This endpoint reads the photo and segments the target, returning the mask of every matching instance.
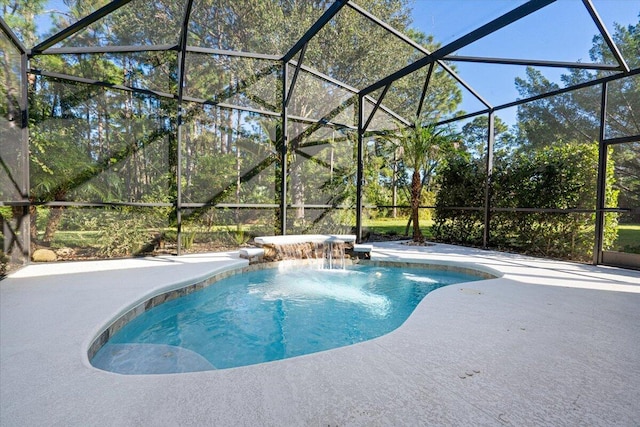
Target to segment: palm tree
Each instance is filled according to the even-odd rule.
[[[417,120],[413,126],[404,130],[397,141],[405,167],[412,170],[411,189],[410,193],[411,199],[411,221],[413,225],[413,241],[418,242],[424,241],[419,222],[419,209],[423,187],[428,183],[439,161],[457,148],[458,136],[446,128],[438,128],[434,125],[424,126]]]

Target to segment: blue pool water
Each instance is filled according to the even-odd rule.
[[[343,270],[314,270],[309,268],[267,269],[232,276],[204,289],[153,308],[128,323],[99,350],[92,360],[92,364],[101,369],[127,374],[172,373],[230,368],[283,359],[349,345],[381,336],[397,328],[406,320],[426,294],[440,287],[451,284],[479,280],[479,277],[454,272],[359,265]]]

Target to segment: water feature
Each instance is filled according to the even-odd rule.
[[[347,263],[346,261],[349,257],[348,252],[353,249],[354,236],[346,235],[335,236],[331,235],[324,236],[320,235],[312,235],[308,236],[271,236],[254,239],[265,251],[264,260],[269,261],[298,260],[314,260],[315,264],[323,268],[332,269],[337,268],[344,269]]]

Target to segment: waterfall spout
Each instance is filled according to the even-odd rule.
[[[345,269],[349,255],[352,251],[355,240],[355,236],[347,235],[296,235],[292,236],[278,236],[258,237],[254,241],[265,250],[264,261],[305,260],[321,269]]]

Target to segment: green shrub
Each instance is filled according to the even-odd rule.
[[[182,249],[186,250],[190,250],[193,246],[197,232],[198,231],[183,231],[181,234],[181,245]]]
[[[0,277],[3,277],[6,273],[7,272],[9,259],[6,256],[3,251],[0,251]]]
[[[475,160],[470,161],[463,157],[457,157],[448,161],[439,171],[437,177],[440,189],[436,197],[434,219],[434,224],[432,228],[434,239],[450,243],[459,243],[473,245],[478,245],[482,243],[483,224],[483,214],[482,210],[466,209],[455,209],[462,207],[478,208],[484,206],[485,180],[486,175],[482,162]]]
[[[85,223],[84,227],[98,231],[98,245],[100,254],[106,257],[117,257],[142,254],[153,251],[159,228],[157,212],[148,209],[122,208],[121,209],[105,210],[95,217]]]
[[[250,238],[248,235],[246,235],[244,230],[240,224],[238,224],[234,233],[233,234],[235,242],[238,246],[241,246],[247,243]]]
[[[597,144],[565,144],[546,147],[529,153],[521,153],[502,159],[497,159],[491,180],[491,206],[499,211],[491,214],[490,229],[490,246],[508,250],[556,258],[587,260],[591,258],[594,242],[595,215],[591,213],[559,212],[555,210],[579,209],[594,210],[596,198],[598,151]],[[482,210],[452,210],[451,207],[484,207],[485,179],[484,165],[478,160],[467,161],[461,158],[450,162],[440,171],[439,180],[441,186],[436,203],[435,223],[433,230],[435,239],[448,242],[477,245],[481,243],[484,227],[484,214]],[[604,248],[610,247],[615,240],[617,231],[616,214],[608,212],[604,237]],[[617,206],[617,192],[611,190],[613,181],[613,166],[610,161],[607,178],[606,206]],[[506,212],[499,209],[532,208],[554,210],[549,212]]]

